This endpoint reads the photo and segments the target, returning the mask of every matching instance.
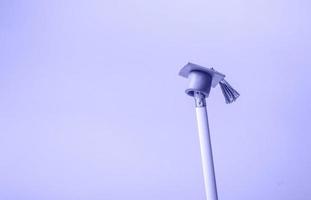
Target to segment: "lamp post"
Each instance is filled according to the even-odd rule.
[[[192,63],[189,63],[180,70],[179,75],[190,79],[189,87],[186,89],[186,93],[194,98],[195,102],[195,106],[197,122],[199,137],[200,144],[203,173],[205,188],[206,200],[218,200],[216,181],[215,174],[211,141],[209,128],[207,111],[206,106],[206,99],[209,95],[211,87],[215,87],[220,84],[223,93],[225,97],[226,103],[231,103],[239,97],[239,93],[232,88],[224,79],[226,76],[216,71],[212,67],[211,69],[200,66]]]

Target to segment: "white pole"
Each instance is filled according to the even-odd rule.
[[[201,66],[191,63],[189,63],[180,70],[179,75],[186,78],[190,79],[189,85],[185,92],[190,96],[194,97],[195,101],[197,122],[200,142],[201,155],[203,172],[205,188],[206,198],[208,200],[218,200],[217,191],[214,168],[212,150],[208,121],[205,98],[208,97],[211,89],[211,87],[216,87],[217,84],[219,84],[225,97],[226,103],[232,103],[239,97],[239,93],[235,90],[224,80],[225,76],[211,68],[205,68]]]
[[[209,200],[218,200],[216,182],[214,168],[212,150],[210,136],[208,121],[208,117],[206,108],[205,97],[202,93],[198,92],[195,92],[194,96],[196,105],[196,113],[198,129],[200,145],[201,152],[201,156],[203,172],[205,187],[206,199]]]

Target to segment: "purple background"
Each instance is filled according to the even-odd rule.
[[[311,96],[310,66],[311,62],[311,4],[309,0],[229,0],[205,1],[201,0],[149,1],[144,0],[122,1],[118,0],[104,1],[97,0],[79,1],[75,0],[27,1],[0,0],[0,200],[118,200],[124,199],[143,200],[204,200],[204,190],[193,100],[183,93],[188,81],[177,76],[179,69],[189,61],[213,68],[226,74],[230,83],[242,94],[239,100],[230,106],[225,104],[219,87],[213,90],[208,101],[208,106],[219,196],[221,200],[261,200],[265,199],[300,200],[311,200],[311,154],[311,130],[310,126]]]

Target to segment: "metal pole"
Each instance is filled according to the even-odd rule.
[[[205,188],[206,198],[208,200],[218,200],[216,182],[214,168],[212,150],[208,121],[208,117],[206,108],[206,104],[205,95],[200,92],[194,92],[194,96],[196,109],[196,113],[198,129],[200,145],[201,152],[201,156],[203,172]]]
[[[205,68],[199,65],[192,63],[188,63],[180,70],[179,75],[186,78],[190,79],[189,85],[185,92],[190,96],[194,97],[195,101],[197,122],[200,142],[201,155],[203,172],[205,188],[206,198],[208,200],[218,200],[217,191],[214,168],[212,150],[208,121],[206,106],[206,99],[209,95],[211,88],[215,87],[219,84],[221,88],[226,101],[226,103],[232,103],[239,97],[239,93],[234,89],[232,87],[225,79],[225,75],[218,72],[212,68]]]

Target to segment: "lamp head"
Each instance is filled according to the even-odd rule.
[[[189,78],[190,82],[189,83],[189,87],[188,87],[185,92],[189,95],[193,97],[195,92],[199,92],[201,93],[206,97],[208,97],[211,89],[213,86],[213,88],[220,84],[222,91],[226,101],[226,103],[231,103],[236,100],[239,96],[239,93],[232,88],[224,79],[225,75],[218,72],[212,68],[206,68],[199,65],[188,62],[190,63],[187,64],[180,70],[179,75],[186,78]]]

